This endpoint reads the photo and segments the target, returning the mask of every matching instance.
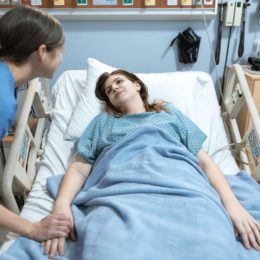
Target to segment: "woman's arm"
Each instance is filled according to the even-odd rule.
[[[72,223],[73,223],[73,219],[71,211],[71,203],[76,195],[81,189],[90,173],[92,168],[92,166],[83,159],[81,157],[77,156],[66,172],[61,182],[55,204],[53,212],[56,214],[64,214],[69,215]],[[45,245],[45,254],[49,254],[50,258],[54,257],[57,249],[60,255],[64,255],[64,239],[57,238],[50,240],[46,241]],[[75,230],[73,224],[70,231],[70,236],[74,241],[76,238]]]
[[[64,177],[60,185],[58,194],[56,200],[55,205],[55,209],[61,204],[70,206],[70,205],[72,201],[76,195],[81,189],[90,173],[92,166],[83,159],[81,157],[77,156],[74,161],[68,169],[64,176]]]
[[[216,190],[219,194],[223,204],[229,215],[233,223],[235,230],[236,234],[240,235],[242,240],[245,247],[248,248],[252,247],[257,250],[260,250],[260,226],[257,222],[244,208],[240,203],[234,194],[229,185],[225,177],[219,168],[214,162],[208,155],[204,150],[199,150],[198,157],[201,167],[206,174],[208,178],[210,183]]]
[[[76,195],[81,189],[90,173],[92,166],[83,159],[81,157],[77,156],[66,172],[62,180],[60,185],[58,194],[55,201],[54,212],[55,213],[65,213],[65,214],[69,212],[71,219],[71,220],[73,224],[73,220],[70,209],[71,203],[74,198]],[[71,234],[72,239],[75,239],[74,228],[72,228],[71,231],[70,236]]]
[[[19,216],[0,205],[0,227],[7,230],[38,241],[44,241],[44,240],[59,236],[62,237],[68,237],[70,222],[69,217],[63,214],[56,214],[50,215],[37,222],[31,222]]]

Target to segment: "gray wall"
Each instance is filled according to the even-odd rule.
[[[133,72],[158,72],[182,70],[199,70],[207,72],[211,74],[217,88],[217,77],[221,82],[227,51],[228,38],[230,27],[223,27],[222,42],[220,62],[216,72],[211,52],[211,48],[215,51],[218,21],[217,18],[207,21],[207,25],[205,25],[202,17],[200,21],[95,21],[62,21],[66,37],[66,41],[63,62],[57,70],[51,83],[51,85],[64,70],[75,69],[86,69],[86,61],[88,57],[96,58],[112,66],[126,69]],[[247,64],[247,58],[252,52],[253,40],[260,37],[260,20],[257,20],[257,11],[259,7],[259,0],[251,0],[251,6],[247,7],[246,22],[246,31],[244,56],[240,60],[237,55],[240,33],[240,27],[233,27],[231,34],[231,39],[227,64],[238,63],[243,64]],[[185,30],[188,26],[192,27],[196,33],[202,37],[198,60],[197,62],[191,65],[186,65],[178,62],[176,45],[167,52],[166,51],[173,37],[177,35],[179,31]]]

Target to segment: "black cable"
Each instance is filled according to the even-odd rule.
[[[222,88],[222,94],[224,90],[225,74],[225,70],[226,68],[229,51],[230,43],[231,35],[233,27],[234,26],[231,26],[229,32],[228,42],[226,55],[224,67],[223,72]]]
[[[4,151],[3,143],[4,142],[0,141],[0,145],[1,157],[2,164],[4,167],[6,163],[6,159]]]

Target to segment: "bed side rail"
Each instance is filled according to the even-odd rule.
[[[3,173],[2,191],[3,201],[7,207],[14,212],[19,213],[19,209],[13,191],[14,185],[20,195],[24,196],[30,190],[36,174],[36,160],[38,155],[45,124],[45,120],[49,117],[48,106],[48,98],[46,90],[48,89],[48,85],[47,80],[40,80],[37,78],[30,82],[27,94],[18,119],[14,135],[14,139],[11,145],[9,153]],[[32,132],[28,124],[32,107],[35,112],[37,118],[37,122],[34,134]]]
[[[241,145],[239,149],[239,155],[241,162],[248,162],[248,166],[246,163],[243,164],[243,168],[248,172],[259,182],[260,180],[260,121],[258,113],[243,70],[241,66],[237,64],[235,64],[229,69],[227,77],[224,95],[224,108],[223,117],[225,121],[227,121],[232,139],[235,143],[239,144],[245,144],[244,149]],[[251,119],[250,125],[245,134],[241,136],[239,128],[237,121],[237,118],[243,106],[247,105],[246,106]],[[246,149],[247,146],[250,149]]]

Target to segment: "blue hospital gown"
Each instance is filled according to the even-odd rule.
[[[11,127],[16,115],[16,108],[17,110],[16,100],[14,92],[14,81],[12,73],[7,63],[3,62],[0,62],[0,142],[4,136],[8,133],[8,129]]]
[[[168,133],[174,140],[179,142],[185,146],[192,154],[196,156],[206,138],[206,136],[193,122],[180,111],[171,104],[167,104],[166,107],[168,111],[154,112],[146,112],[138,114],[132,114],[119,117],[115,117],[105,112],[101,113],[93,119],[87,127],[79,140],[76,144],[76,153],[86,160],[88,163],[93,164],[103,149],[121,140],[126,135],[141,126],[146,125],[158,127]]]

